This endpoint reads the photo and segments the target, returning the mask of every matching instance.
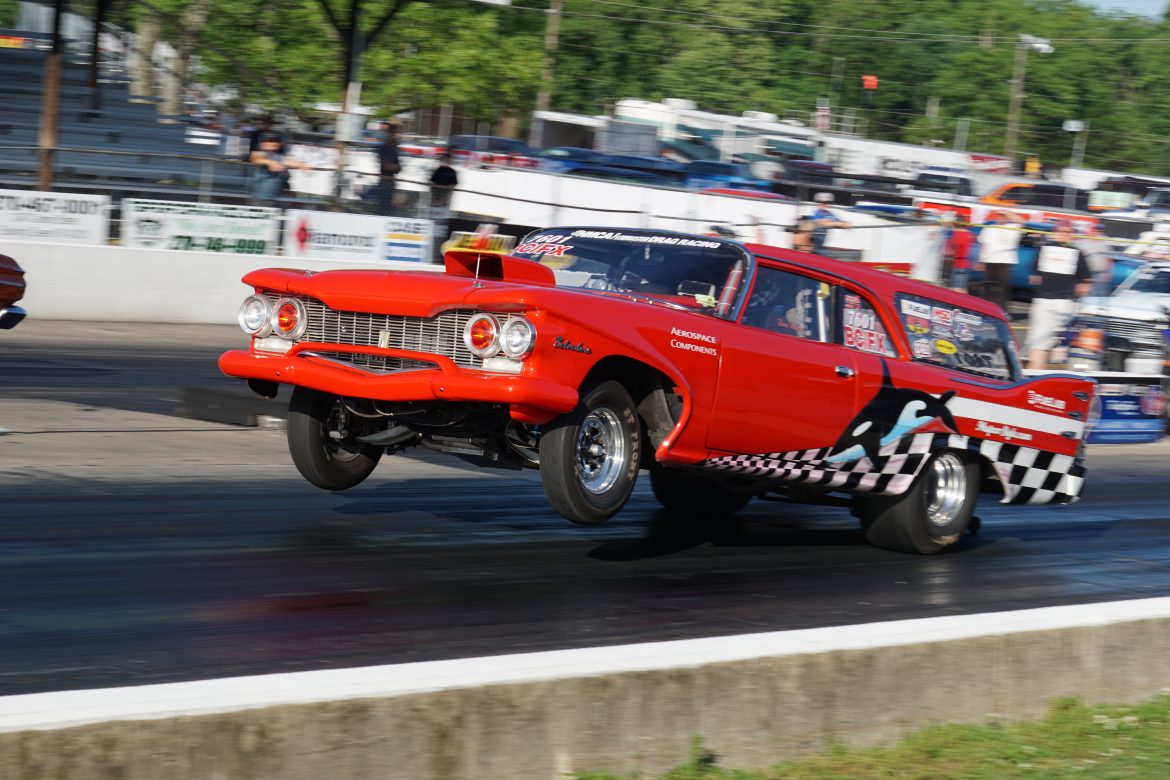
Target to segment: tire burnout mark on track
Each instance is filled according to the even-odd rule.
[[[755,501],[735,521],[699,527],[670,520],[653,500],[644,473],[626,510],[597,529],[572,527],[549,510],[536,473],[452,469],[449,457],[386,458],[368,483],[339,495],[318,491],[298,479],[277,436],[252,432],[256,438],[232,451],[234,459],[193,465],[142,457],[127,467],[115,448],[97,465],[69,467],[17,458],[0,476],[6,522],[0,525],[0,694],[104,687],[701,637],[1170,595],[1170,512],[1165,503],[1166,461],[1121,459],[1091,466],[1088,497],[1073,507],[1014,508],[980,499],[984,530],[953,554],[920,558],[870,548],[846,510]],[[17,357],[109,369],[110,375],[0,376],[0,384],[11,397],[67,400],[112,409],[166,410],[183,385],[215,381],[215,346],[157,347],[184,343],[183,329],[156,326],[142,344],[91,356],[75,343],[40,345],[15,341]],[[174,448],[239,440],[174,433]],[[26,446],[57,437],[4,437],[0,447]],[[133,437],[102,446],[134,448]]]

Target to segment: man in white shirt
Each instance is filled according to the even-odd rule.
[[[1018,252],[1022,230],[1022,225],[1014,214],[1008,211],[1000,211],[989,215],[990,219],[983,227],[978,237],[980,248],[977,268],[983,272],[985,280],[990,283],[988,295],[990,300],[1005,309],[1010,298],[1012,271],[1019,260]]]

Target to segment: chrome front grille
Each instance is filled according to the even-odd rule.
[[[300,340],[332,344],[390,348],[445,356],[461,367],[476,368],[480,364],[463,342],[464,327],[475,312],[468,310],[448,311],[431,318],[390,315],[334,310],[315,299],[301,298],[308,315],[308,325]],[[435,367],[431,363],[365,354],[329,353],[329,357],[360,367],[381,372]]]
[[[1156,322],[1113,318],[1104,318],[1105,330],[1108,336],[1124,339],[1133,344],[1147,344],[1155,346],[1160,346],[1164,343],[1163,326]]]

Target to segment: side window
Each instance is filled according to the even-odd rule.
[[[761,265],[758,269],[743,318],[743,324],[787,335],[818,341],[827,341],[832,339],[830,317],[832,288],[829,284],[806,276]]]
[[[999,199],[1019,204],[1027,203],[1031,203],[1031,187],[1016,186],[1009,188],[1002,193]]]
[[[1064,206],[1064,199],[1067,192],[1065,188],[1049,185],[1037,185],[1035,189],[1037,196],[1035,201],[1035,205],[1058,208]]]
[[[897,309],[915,360],[944,366],[961,371],[1002,380],[1017,380],[1020,376],[1018,361],[1008,324],[999,318],[916,295],[898,293],[896,297]]]
[[[885,328],[878,314],[865,298],[857,294],[842,290],[839,295],[839,314],[841,325],[837,341],[847,347],[870,353],[893,357],[897,354],[893,348]]]

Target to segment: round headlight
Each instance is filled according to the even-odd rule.
[[[263,338],[271,333],[271,318],[270,303],[268,299],[259,295],[252,295],[245,299],[240,308],[238,315],[238,322],[243,330],[254,337]]]
[[[464,329],[464,343],[474,355],[484,358],[493,356],[498,352],[500,347],[499,338],[500,326],[495,317],[489,314],[480,313],[474,316],[469,320]]]
[[[270,321],[273,331],[277,335],[290,340],[295,340],[303,334],[307,326],[307,316],[303,303],[297,299],[285,298],[276,302]]]
[[[508,357],[514,359],[522,359],[530,353],[534,345],[536,335],[534,326],[525,318],[513,318],[506,321],[501,330],[501,350]]]

